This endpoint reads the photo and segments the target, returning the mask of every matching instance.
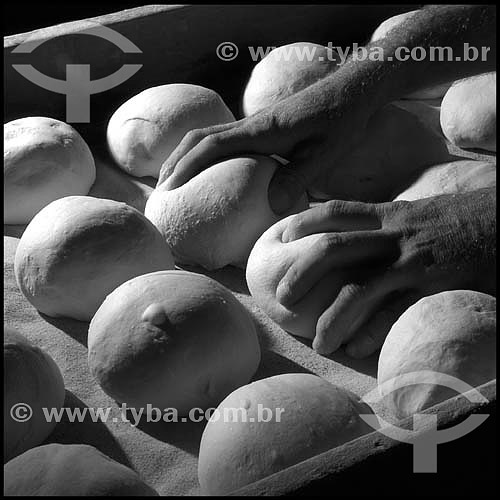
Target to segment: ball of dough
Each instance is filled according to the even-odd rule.
[[[54,201],[37,214],[23,233],[15,255],[14,269],[18,286],[31,304],[41,312],[53,317],[65,316],[83,321],[90,321],[105,297],[119,285],[136,276],[155,271],[174,268],[173,260],[168,246],[159,232],[140,212],[124,203],[90,197],[73,196]]]
[[[143,482],[135,471],[111,459],[92,446],[79,444],[48,444],[30,450],[10,461],[4,467],[4,496],[147,496],[158,496],[157,492]]]
[[[107,297],[90,323],[88,341],[90,370],[105,392],[119,402],[148,411],[148,403],[157,409],[175,408],[179,415],[187,415],[191,408],[207,408],[215,406],[235,388],[248,382],[255,372],[260,361],[260,349],[253,321],[247,311],[228,289],[206,276],[184,271],[164,271],[137,277],[123,284]]]
[[[453,290],[425,297],[406,310],[392,327],[381,350],[378,366],[378,377],[379,389],[389,410],[399,419],[410,416],[458,394],[456,390],[440,385],[439,373],[453,376],[474,387],[486,382],[496,377],[496,299],[489,295],[467,290]],[[424,381],[422,371],[436,371],[435,383]],[[400,381],[412,384],[397,389]],[[405,380],[399,377],[416,371]]]
[[[387,19],[378,26],[371,36],[370,42],[376,42],[386,37],[390,31],[398,27],[415,15],[420,10],[414,10],[400,14]],[[439,99],[443,97],[452,84],[454,82],[449,82],[437,85],[420,89],[412,93],[409,94],[404,98],[409,99],[418,99],[416,100],[424,99]]]
[[[335,163],[339,168],[323,169],[308,189],[309,193],[318,199],[341,200],[352,200],[377,203],[390,201],[395,194],[403,190],[418,173],[431,166],[450,160],[450,154],[445,140],[441,134],[437,135],[428,125],[427,121],[410,111],[391,104],[380,109],[369,119],[360,145],[347,151],[338,158]]]
[[[178,263],[200,265],[207,269],[218,269],[230,264],[245,268],[248,256],[255,242],[264,231],[281,218],[272,211],[268,199],[268,186],[279,163],[264,155],[232,159],[213,165],[174,190],[166,191],[159,186],[151,194],[146,205],[145,214],[162,233],[171,249],[175,259]],[[305,194],[287,214],[305,210],[308,206]]]
[[[289,268],[306,249],[317,244],[323,238],[328,237],[327,233],[319,233],[310,235],[288,243],[282,243],[282,236],[289,222],[294,215],[280,221],[268,229],[258,240],[254,246],[249,257],[246,270],[246,279],[249,290],[257,305],[276,323],[291,334],[311,339],[315,336],[316,324],[320,316],[338,294],[342,283],[337,271],[328,273],[311,289],[305,297],[288,308],[279,303],[276,297],[276,291],[279,283]]]
[[[111,117],[107,129],[107,140],[110,153],[121,168],[131,175],[139,177],[148,176],[158,177],[161,166],[189,130],[232,122],[236,119],[217,93],[201,86],[186,84],[168,84],[147,89],[136,95],[120,106]]]
[[[96,176],[95,163],[90,149],[75,129],[66,123],[48,117],[28,117],[9,122],[4,125],[4,224],[27,224],[43,208],[54,200],[71,195],[87,195],[95,180]]]
[[[441,104],[440,122],[443,133],[450,142],[461,148],[478,148],[496,152],[496,71],[456,81],[446,94]]]
[[[294,94],[319,80],[338,69],[341,60],[336,51],[327,47],[313,43],[305,42],[297,42],[276,48],[267,54],[253,69],[243,95],[243,111],[245,116],[251,115],[285,98]]]
[[[421,175],[403,192],[396,197],[394,201],[401,200],[412,201],[429,197],[447,194],[455,194],[467,192],[489,187],[496,186],[496,164],[484,161],[465,160],[461,160],[433,166],[428,169]]]
[[[8,460],[41,443],[47,438],[56,425],[56,421],[47,421],[43,412],[42,408],[53,409],[59,409],[63,406],[65,397],[64,381],[58,366],[48,354],[34,345],[14,329],[4,326],[4,460]],[[22,420],[29,415],[29,409],[22,405],[27,405],[31,408],[32,416],[27,421]]]
[[[263,379],[239,388],[228,396],[219,406],[203,432],[200,448],[198,467],[198,476],[203,494],[223,495],[374,430],[359,417],[363,414],[373,414],[372,409],[351,392],[331,384],[318,376],[307,374],[291,373]]]

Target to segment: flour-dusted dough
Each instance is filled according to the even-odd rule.
[[[412,201],[438,195],[463,193],[478,189],[496,186],[496,163],[484,161],[466,160],[460,160],[437,165],[429,168],[421,175],[403,192],[396,197],[394,201],[401,200]]]
[[[445,95],[441,104],[440,120],[443,133],[451,143],[462,148],[476,148],[496,152],[496,72],[491,72],[456,81]]]
[[[392,327],[384,343],[379,357],[378,374],[379,390],[389,410],[397,417],[402,418],[410,416],[453,396],[458,395],[456,391],[440,384],[439,373],[450,375],[474,387],[486,382],[496,377],[496,299],[489,295],[467,290],[454,290],[425,297],[405,311]],[[423,371],[436,372],[435,383],[422,383]],[[404,381],[400,376],[415,372]],[[404,387],[397,388],[402,381],[406,382]]]
[[[66,123],[48,117],[26,117],[9,122],[4,125],[4,224],[26,224],[44,207],[54,200],[71,195],[87,195],[95,180],[96,174],[94,159],[88,146],[75,129]]]
[[[237,389],[220,404],[216,412],[205,428],[201,441],[198,466],[198,475],[203,494],[223,495],[374,430],[359,417],[363,414],[373,414],[372,409],[351,392],[333,385],[316,375],[308,374],[290,373],[263,379]]]
[[[420,10],[414,10],[400,14],[387,19],[378,26],[371,36],[370,42],[376,42],[386,37],[390,31],[400,26],[418,12]],[[403,98],[410,99],[422,100],[433,99],[439,99],[443,97],[452,84],[454,82],[449,82],[429,87],[423,88],[407,95]]]
[[[268,229],[258,240],[254,246],[248,260],[246,271],[246,279],[249,290],[257,305],[273,320],[285,330],[295,335],[311,339],[315,336],[316,323],[319,317],[338,294],[341,283],[335,273],[328,273],[316,284],[304,298],[288,308],[279,303],[276,297],[276,290],[280,281],[289,268],[302,253],[323,237],[324,233],[315,234],[287,243],[282,243],[282,235],[289,222],[294,215],[280,221]]]
[[[107,297],[90,323],[88,342],[90,371],[106,393],[122,404],[148,411],[148,404],[157,409],[175,408],[179,415],[186,416],[192,408],[209,408],[215,406],[234,389],[248,382],[255,372],[260,361],[260,349],[253,320],[242,304],[221,284],[203,275],[184,271],[167,271],[153,273],[135,278],[123,284]]]
[[[80,444],[48,444],[30,450],[7,463],[4,468],[4,496],[102,496],[158,496],[157,492],[143,482],[137,473],[131,469],[111,459],[92,446]]]
[[[243,95],[243,111],[245,116],[249,116],[263,109],[268,107],[285,98],[294,94],[312,84],[339,68],[340,56],[333,49],[313,43],[305,42],[297,42],[276,48],[267,54],[253,69]]]
[[[146,205],[145,214],[155,225],[163,235],[171,249],[175,259],[179,263],[200,265],[207,269],[218,269],[230,264],[245,267],[248,256],[255,242],[264,231],[281,218],[272,211],[268,199],[268,187],[274,173],[278,167],[278,163],[271,158],[262,156],[254,156],[231,159],[214,165],[203,171],[181,186],[173,190],[167,191],[158,186],[150,196]],[[304,210],[308,207],[305,194],[286,215]]]
[[[138,177],[149,176],[158,177],[162,165],[187,132],[194,129],[232,122],[235,118],[220,96],[214,91],[200,86],[188,84],[168,84],[147,89],[131,98],[119,107],[112,116],[107,126],[107,139],[109,150],[119,166],[128,173]]]
[[[448,161],[452,158],[450,154],[444,137],[435,133],[425,120],[413,113],[396,105],[390,104],[377,111],[369,120],[360,143],[335,160],[335,168],[324,169],[309,188],[309,192],[318,199],[353,200],[367,202],[386,202],[392,200],[395,194],[403,190],[416,175],[431,166]]]
[[[170,250],[159,232],[140,212],[124,203],[85,196],[73,196],[54,201],[37,214],[23,233],[16,252],[14,269],[18,286],[29,301],[41,312],[54,317],[64,316],[83,321],[89,321],[108,294],[125,281],[142,274],[175,267]]]
[[[43,412],[43,408],[60,410],[63,405],[65,397],[65,390],[63,378],[58,367],[51,357],[45,352],[31,343],[28,339],[12,328],[4,326],[4,416],[4,460],[9,460],[31,448],[40,444],[48,437],[56,425],[56,420],[48,421]],[[27,420],[23,420],[29,411],[17,405],[27,405],[31,408],[32,416]],[[19,407],[19,413],[14,409]]]

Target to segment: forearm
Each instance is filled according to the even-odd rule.
[[[337,100],[354,99],[374,112],[382,106],[418,89],[484,72],[495,70],[496,48],[496,6],[426,6],[400,26],[393,29],[388,37],[368,45],[366,48],[369,54],[377,47],[383,57],[352,58],[334,73],[318,83]],[[479,50],[479,56],[476,60],[458,61],[455,57],[463,57],[465,42]],[[421,62],[406,56],[416,47],[421,47],[428,55]],[[444,57],[440,58],[435,50],[433,61],[430,56],[431,47],[449,47],[450,51],[443,51]],[[405,60],[401,60],[401,55],[405,55]],[[482,51],[483,46],[490,49]],[[401,47],[405,47],[405,51],[401,52]],[[448,54],[453,55],[448,61]]]
[[[496,294],[496,189],[493,187],[455,195],[447,195],[411,202],[421,206],[417,213],[426,214],[433,223],[435,231],[431,239],[434,243],[428,246],[432,249],[433,260],[437,267],[450,275],[448,281],[452,282],[456,280],[456,287],[471,289],[492,294]]]

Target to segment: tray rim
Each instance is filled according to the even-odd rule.
[[[337,477],[369,457],[383,455],[401,446],[403,444],[374,431],[361,437],[308,459],[230,493],[230,496],[290,495],[314,485],[320,481]],[[149,4],[141,6],[59,24],[26,32],[4,36],[4,54],[23,42],[28,38],[32,41],[43,41],[80,32],[82,28],[82,22],[88,21],[110,26],[169,12],[193,11],[207,4]],[[428,414],[442,413],[446,416],[440,423],[439,428],[452,425],[464,417],[481,409],[496,406],[496,379],[492,379],[476,388],[490,401],[486,404],[472,403],[460,395],[442,402],[422,412]],[[316,474],[303,480],[294,472],[301,467],[307,467]],[[420,5],[398,4],[377,4],[376,7],[394,7],[398,5],[409,7],[419,7]],[[399,422],[402,427],[411,426],[411,418]],[[340,466],[336,465],[337,457],[349,458]],[[285,486],[282,481],[284,477],[290,479]],[[322,5],[301,4],[305,6],[314,7]],[[214,4],[213,7],[222,7],[226,5]],[[270,7],[280,4],[266,4]],[[497,157],[492,152],[491,156]]]

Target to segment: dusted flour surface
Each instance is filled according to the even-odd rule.
[[[111,408],[111,414],[118,422],[94,423],[89,416],[83,423],[60,422],[46,442],[91,444],[115,460],[137,471],[143,480],[158,491],[159,495],[200,495],[197,477],[197,457],[204,423],[152,423],[140,429],[120,420],[119,406],[105,394],[91,377],[87,363],[87,339],[88,323],[63,318],[57,319],[41,315],[27,301],[18,289],[14,278],[13,265],[15,248],[23,231],[23,226],[4,226],[4,306],[5,324],[16,328],[32,342],[50,354],[61,369],[67,393],[65,407]],[[292,337],[270,320],[254,303],[247,289],[243,270],[231,267],[211,272],[198,268],[185,266],[186,270],[202,273],[215,279],[230,289],[250,312],[255,321],[262,353],[261,364],[252,381],[284,373],[313,373],[362,397],[376,386],[378,352],[365,360],[352,360],[340,350],[327,358],[318,355],[310,347],[311,341]],[[146,184],[142,189],[136,180],[127,184],[129,177],[123,174],[123,187],[114,183],[112,188],[107,180],[121,172],[103,166],[103,161],[96,157],[98,180],[90,195],[124,201],[141,210],[152,188]],[[491,156],[449,148],[453,154],[474,159],[486,159]],[[391,417],[380,404],[371,404],[373,410],[384,419],[391,421]]]
[[[28,302],[17,288],[13,271],[14,254],[19,238],[4,236],[4,305],[5,323],[17,329],[32,342],[49,353],[61,369],[66,387],[66,407],[111,408],[111,420],[106,423],[94,422],[88,416],[83,423],[71,423],[66,419],[58,424],[45,443],[90,444],[115,460],[137,471],[143,480],[157,490],[160,495],[196,495],[200,493],[197,477],[197,456],[204,423],[151,423],[139,429],[121,420],[120,407],[101,390],[90,374],[87,363],[87,341],[88,323],[62,318],[51,318],[41,314]],[[375,387],[375,376],[377,368],[377,355],[364,360],[352,360],[342,353],[336,353],[330,358],[320,357],[310,347],[310,341],[299,340],[286,333],[257,308],[248,292],[242,270],[230,267],[214,272],[208,273],[200,268],[191,267],[186,269],[208,275],[229,288],[250,312],[255,321],[262,351],[262,359],[258,370],[252,381],[284,373],[314,373],[361,396]],[[374,404],[374,411],[380,411]],[[120,421],[113,422],[113,417]]]

